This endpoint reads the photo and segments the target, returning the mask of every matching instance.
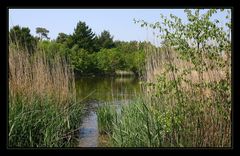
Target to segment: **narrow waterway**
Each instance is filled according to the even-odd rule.
[[[140,89],[139,80],[133,77],[115,77],[117,78],[111,77],[84,77],[76,80],[77,96],[79,100],[83,99],[86,106],[86,110],[82,119],[80,128],[79,133],[79,142],[78,147],[99,147],[101,143],[101,139],[104,137],[99,137],[98,128],[96,109],[105,103],[114,104],[120,106],[127,101],[131,101],[135,96],[140,94]]]

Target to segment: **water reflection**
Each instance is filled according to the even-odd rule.
[[[97,147],[98,145],[98,131],[97,116],[95,112],[94,111],[90,111],[84,118],[82,122],[82,124],[80,128],[80,138],[79,147]]]
[[[140,89],[139,80],[133,77],[129,77],[125,78],[124,77],[116,78],[110,77],[106,78],[102,77],[86,77],[76,80],[77,96],[77,98],[80,100],[86,97],[92,92],[94,91],[94,93],[86,99],[91,100],[96,100],[106,102],[113,101],[113,100],[125,98],[130,99],[135,95],[140,93]]]
[[[99,144],[98,140],[99,140],[98,128],[96,111],[97,107],[101,106],[101,104],[106,103],[111,103],[119,106],[124,103],[131,101],[135,96],[140,94],[140,87],[139,80],[133,77],[116,77],[118,78],[110,77],[84,77],[76,80],[77,97],[79,101],[83,99],[87,107],[85,114],[83,118],[79,133],[80,137],[80,141],[79,142],[78,147],[97,147]]]

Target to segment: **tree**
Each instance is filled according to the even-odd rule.
[[[111,36],[109,31],[104,30],[98,38],[98,44],[100,48],[107,48],[105,49],[113,48],[115,46],[113,40],[113,36]]]
[[[22,27],[22,28],[18,25],[15,26],[10,29],[9,38],[10,36],[9,41],[9,43],[12,43],[18,46],[18,48],[25,49],[23,50],[27,50],[30,52],[28,53],[33,53],[35,46],[36,48],[37,41],[30,33],[30,29],[27,27]]]
[[[93,64],[92,57],[91,55],[93,54],[89,54],[89,52],[84,49],[80,48],[76,45],[74,45],[69,54],[71,62],[71,66],[72,65],[74,69],[76,74],[82,74],[91,73],[94,69],[95,66]]]
[[[127,53],[131,53],[135,51],[137,51],[141,49],[143,49],[145,43],[143,41],[143,43],[135,41],[125,42],[127,41],[115,41],[114,43],[117,48],[121,51]]]
[[[75,29],[74,28],[74,32],[72,36],[71,35],[72,43],[73,45],[71,45],[72,47],[74,44],[78,45],[79,48],[82,48],[92,53],[92,52],[96,51],[96,37],[94,33],[93,34],[92,29],[87,26],[85,22],[83,22],[79,21]]]
[[[162,23],[158,22],[150,24],[142,20],[133,20],[136,22],[141,24],[141,26],[149,26],[154,29],[159,29],[160,34],[160,38],[164,40],[163,42],[166,46],[173,47],[181,54],[181,58],[189,61],[191,60],[196,67],[201,67],[197,69],[198,71],[203,70],[203,55],[210,57],[217,57],[224,51],[230,51],[230,33],[225,32],[223,27],[218,26],[219,20],[215,19],[216,20],[211,20],[212,15],[220,11],[224,11],[223,9],[219,10],[215,9],[210,9],[205,13],[200,14],[201,9],[195,9],[195,13],[192,13],[192,10],[186,9],[184,11],[187,16],[187,23],[182,23],[182,19],[174,15],[170,14],[170,18],[165,17],[161,14]],[[226,22],[226,26],[230,28],[230,24]],[[228,16],[225,18],[229,18]]]
[[[44,39],[42,38],[51,39],[47,36],[49,32],[46,28],[38,27],[36,29],[36,33],[39,34],[40,40]]]
[[[70,36],[64,33],[59,33],[57,38],[56,41],[57,43],[66,44],[69,37]]]
[[[215,70],[219,70],[226,69],[226,79],[221,81],[224,85],[220,86],[217,82],[213,88],[223,88],[223,93],[229,95],[225,97],[230,97],[230,73],[231,66],[230,63],[231,44],[230,31],[224,31],[224,27],[219,25],[221,19],[212,19],[214,14],[220,11],[224,11],[224,9],[210,9],[206,10],[194,9],[194,13],[191,9],[185,9],[184,11],[187,17],[187,23],[183,23],[180,18],[170,13],[170,18],[164,17],[161,13],[161,22],[158,22],[150,24],[142,20],[133,20],[137,23],[141,23],[142,27],[148,26],[154,29],[158,29],[160,33],[160,38],[164,40],[164,46],[174,48],[180,54],[180,58],[187,61],[191,62],[194,66],[191,70],[194,70],[198,72],[198,78],[201,82],[196,86],[201,88],[200,89],[203,101],[205,100],[203,92],[203,88],[208,86],[204,81],[203,72],[215,69]],[[169,61],[169,69],[173,71],[177,70],[176,66]],[[231,30],[231,22],[232,21],[228,20],[225,24],[229,30]],[[189,70],[184,70],[182,76],[192,72]],[[228,14],[225,19],[229,19],[230,16],[230,11],[229,9]],[[222,58],[222,54],[226,54],[227,59]],[[225,103],[229,103],[230,99],[225,99]],[[193,82],[184,80],[190,84]],[[176,88],[179,86],[175,83]],[[221,86],[228,86],[225,88]]]

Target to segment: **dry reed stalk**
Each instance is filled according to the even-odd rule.
[[[20,93],[29,98],[29,100],[36,94],[40,96],[40,97],[49,96],[53,97],[62,104],[66,103],[66,101],[76,99],[75,87],[75,83],[73,71],[69,68],[67,63],[65,59],[61,58],[59,54],[56,54],[53,59],[48,58],[43,50],[39,50],[34,53],[31,57],[27,51],[17,49],[10,46],[9,49],[9,82],[10,94],[14,96],[19,93]]]
[[[156,80],[157,76],[163,74],[165,71],[165,67],[167,60],[166,52],[163,50],[159,48],[155,48],[151,47],[151,48],[147,49],[146,69],[147,73],[145,79],[148,82],[156,82]],[[226,69],[218,69],[214,68],[216,69],[208,70],[203,72],[203,81],[199,79],[199,74],[200,73],[195,70],[190,70],[192,71],[188,74],[183,76],[184,79],[191,81],[191,83],[195,84],[203,82],[218,82],[226,78]],[[194,66],[191,62],[185,61],[178,58],[179,57],[177,53],[173,50],[171,50],[170,53],[170,59],[173,59],[172,63],[175,65],[178,70],[178,72],[174,72],[176,76],[180,76],[180,75],[184,69],[185,70],[193,68]],[[213,94],[211,90],[207,89],[202,92],[206,95],[205,96],[209,97]],[[181,87],[187,89],[192,88],[187,84],[183,82],[182,81]],[[204,63],[208,66],[210,66],[211,62],[208,58],[204,58]],[[172,74],[168,73],[167,76],[169,80],[173,80]]]
[[[178,85],[181,91],[185,92],[186,96],[187,94],[189,98],[195,98],[195,100],[199,101],[198,107],[201,109],[202,114],[196,115],[199,121],[200,119],[201,129],[194,129],[194,132],[190,138],[194,146],[224,146],[229,145],[231,140],[230,135],[231,134],[230,127],[231,125],[230,120],[230,110],[223,110],[229,115],[229,119],[223,119],[223,116],[217,110],[217,106],[214,105],[216,99],[222,97],[219,97],[214,89],[208,88],[204,88],[202,92],[191,84],[208,83],[217,83],[221,80],[226,80],[227,76],[230,72],[230,63],[224,68],[219,69],[214,64],[213,60],[203,57],[203,61],[207,67],[213,64],[214,68],[203,72],[201,81],[199,75],[200,73],[192,69],[195,66],[190,62],[179,59],[177,54],[175,51],[171,50],[168,58],[166,51],[159,48],[150,47],[146,49],[146,69],[145,81],[152,83],[156,83],[158,75],[162,75],[166,71],[165,66],[170,59],[170,63],[176,66],[178,70],[171,74],[171,72],[166,74],[167,80],[172,80],[179,76],[191,82],[190,84],[184,82],[183,81]],[[194,119],[185,118],[188,122],[192,122],[192,124],[185,123],[185,128],[190,127],[196,127],[196,123],[193,123]],[[153,88],[149,86],[145,88],[147,92],[150,96],[158,91]],[[171,97],[173,98],[166,101],[172,110],[174,109],[175,105],[173,105],[177,102],[173,100],[174,96]],[[190,73],[186,75],[182,76],[182,72],[186,69],[191,69]],[[230,57],[219,58],[220,59],[224,59],[228,64]],[[200,98],[201,94],[204,94],[204,101]],[[210,105],[205,103],[206,99],[210,102]],[[189,99],[189,102],[194,99]]]

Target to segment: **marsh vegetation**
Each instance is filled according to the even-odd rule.
[[[181,19],[176,16],[171,14],[169,19],[161,15],[162,22],[158,22],[151,24],[141,20],[135,20],[143,26],[147,26],[160,32],[159,36],[164,40],[162,47],[146,46],[145,53],[146,57],[145,68],[142,86],[144,94],[128,104],[122,107],[120,113],[117,113],[116,109],[108,105],[98,110],[99,123],[101,127],[100,131],[109,135],[110,137],[111,146],[122,147],[231,147],[231,126],[232,124],[231,115],[231,46],[230,31],[227,32],[217,25],[218,20],[210,21],[210,17],[219,10],[211,9],[200,15],[199,8],[193,11],[186,9],[185,12],[188,18],[188,24],[182,23]],[[225,23],[230,30],[230,23]]]
[[[8,133],[9,147],[128,147],[231,147],[232,137],[231,64],[231,31],[230,10],[227,10],[227,14],[225,26],[219,25],[220,19],[213,20],[211,16],[225,10],[220,9],[194,10],[184,9],[188,21],[183,23],[182,19],[172,14],[168,17],[161,15],[161,21],[152,24],[142,20],[134,20],[135,23],[153,30],[156,40],[161,39],[161,46],[154,45],[149,42],[125,41],[115,41],[108,31],[103,31],[99,36],[95,35],[85,22],[79,21],[72,34],[59,33],[57,40],[49,40],[47,29],[38,28],[39,37],[30,36],[30,29],[15,26],[10,30],[9,53],[9,109],[8,116],[9,122]]]

